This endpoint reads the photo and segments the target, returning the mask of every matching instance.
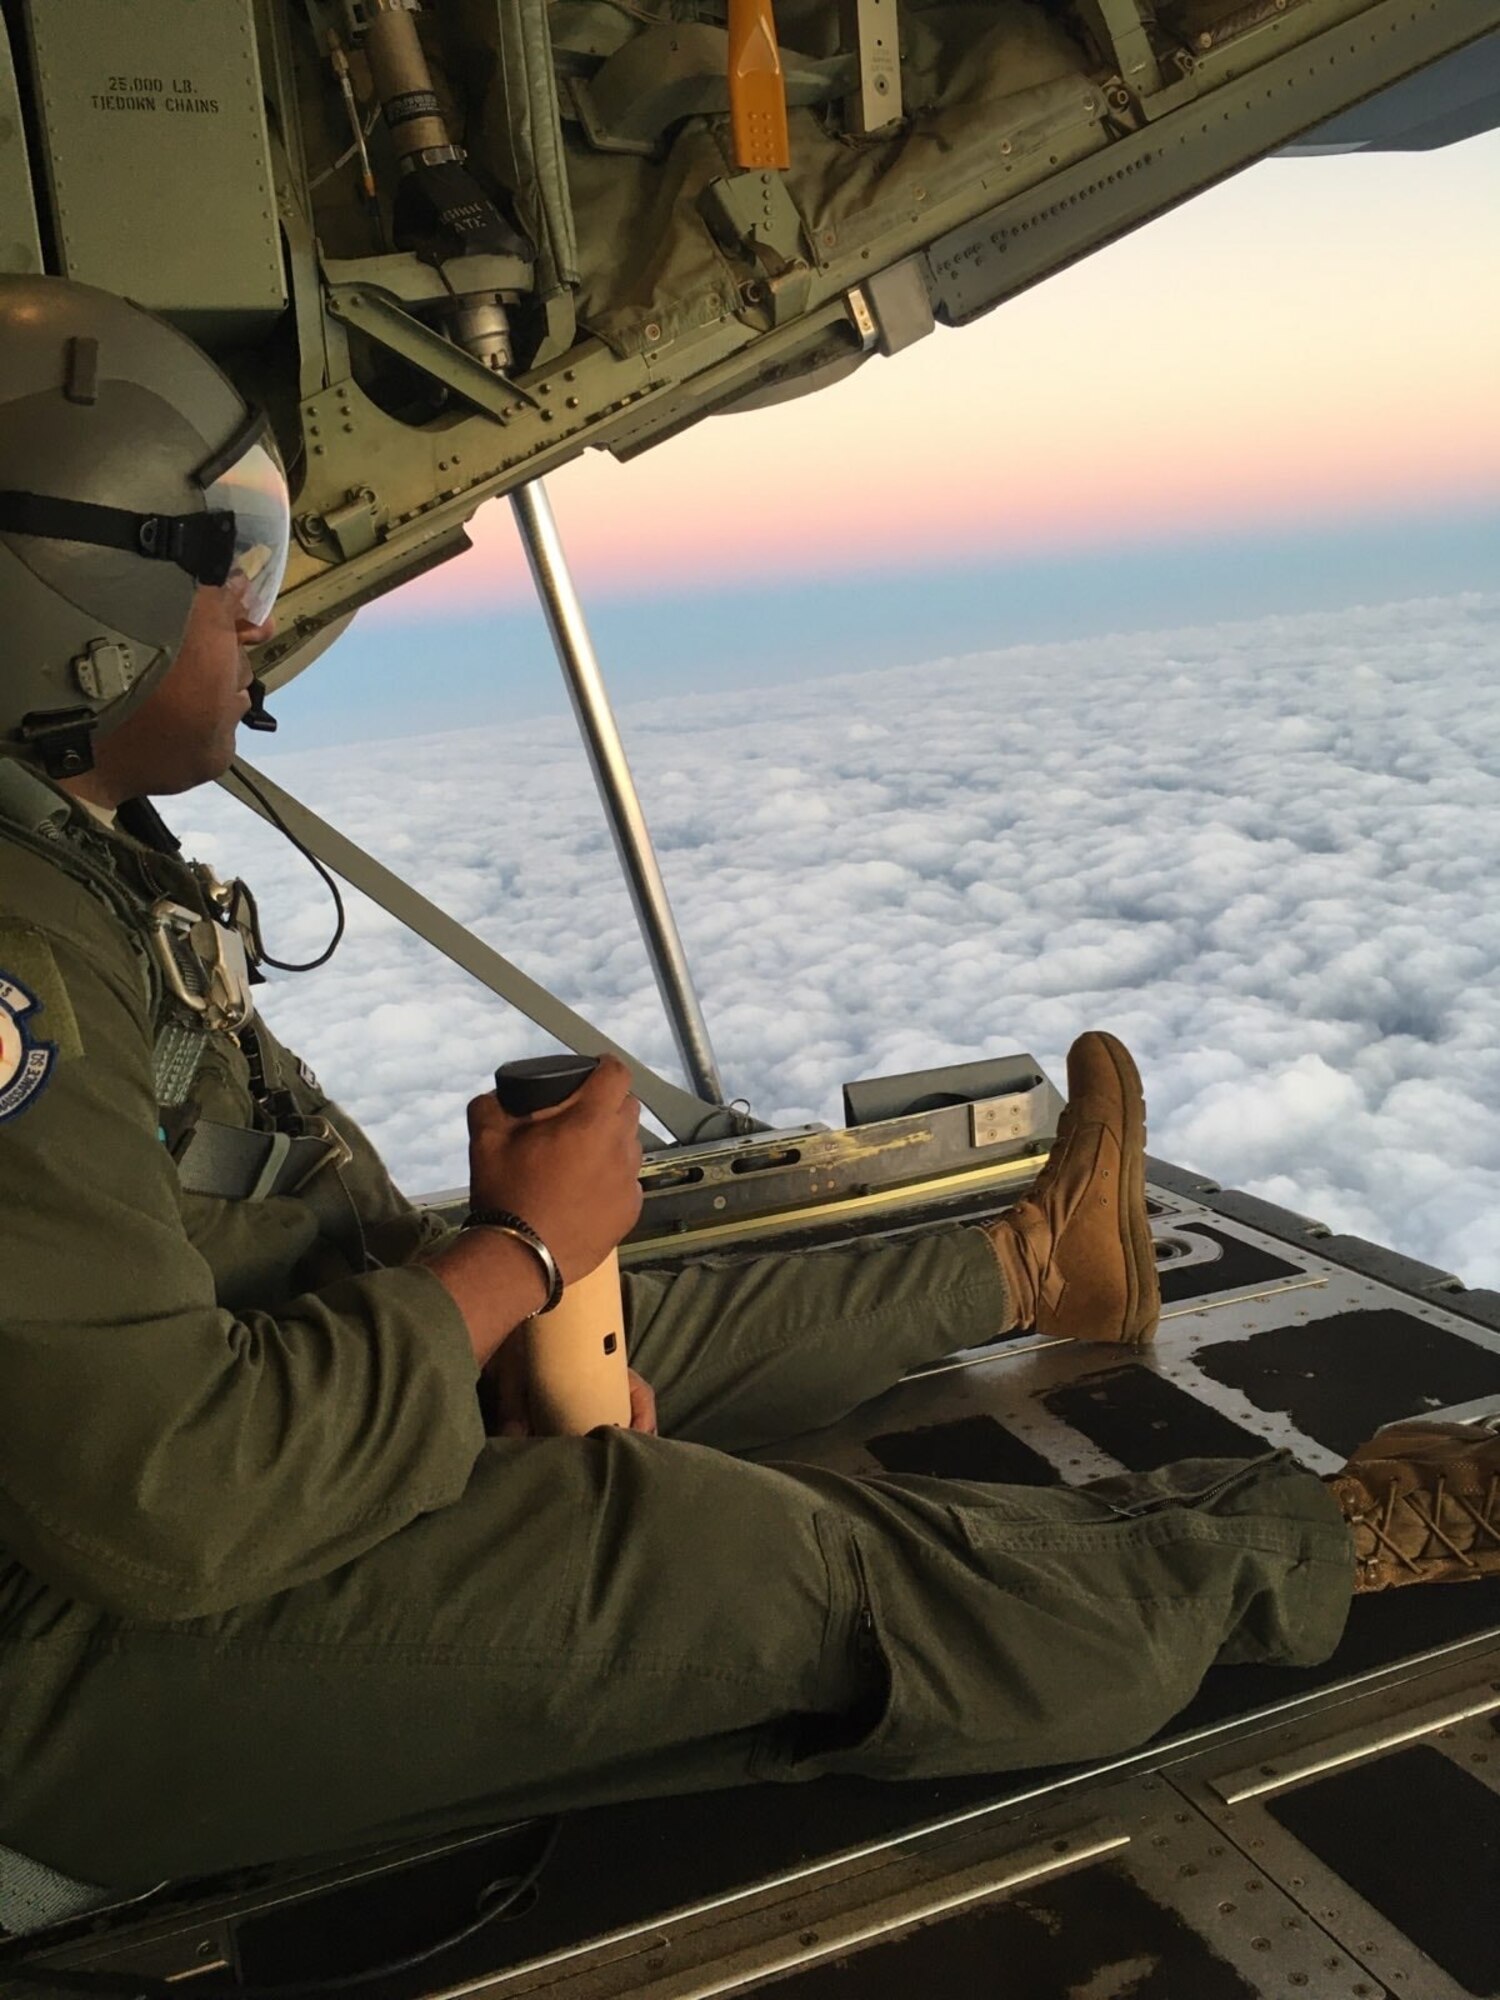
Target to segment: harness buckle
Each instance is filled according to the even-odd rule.
[[[353,1161],[353,1152],[347,1141],[326,1116],[316,1116],[303,1120],[304,1136],[316,1139],[327,1148],[325,1155],[311,1170],[306,1179],[311,1179],[313,1174],[331,1166],[335,1173],[339,1173]]]
[[[147,918],[148,935],[172,996],[208,1030],[236,1033],[252,1018],[254,1008],[250,988],[248,959],[239,933],[168,897],[153,904]]]

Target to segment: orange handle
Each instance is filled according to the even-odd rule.
[[[791,165],[784,78],[771,0],[728,0],[729,92],[733,141],[737,162],[742,169],[786,169]]]

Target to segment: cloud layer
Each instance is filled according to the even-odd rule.
[[[837,1121],[843,1080],[1026,1049],[1062,1083],[1066,1045],[1085,1026],[1110,1026],[1135,1048],[1146,1080],[1155,1152],[1457,1271],[1472,1285],[1500,1283],[1500,595],[1474,596],[989,652],[902,669],[634,707],[620,719],[727,1088],[776,1122]],[[570,722],[551,720],[273,759],[271,774],[635,1052],[676,1076],[671,1042],[589,773]],[[265,1015],[370,1129],[406,1187],[431,1191],[466,1179],[463,1107],[497,1061],[547,1046],[544,1037],[361,898],[351,897],[350,935],[330,968],[264,988]],[[326,894],[298,855],[219,793],[190,798],[176,816],[189,849],[252,880],[278,957],[313,956],[332,926]]]

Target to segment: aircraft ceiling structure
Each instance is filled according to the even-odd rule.
[[[128,294],[199,337],[273,418],[294,483],[296,543],[262,672],[273,687],[313,660],[359,606],[463,551],[474,510],[596,446],[625,459],[708,415],[801,394],[945,325],[960,325],[1208,185],[1277,149],[1432,145],[1500,118],[1500,0],[829,0],[776,0],[791,164],[758,166],[732,116],[728,74],[742,0],[221,0],[3,0],[9,44],[0,54],[0,268],[57,271]]]
[[[1492,36],[1436,63],[1307,134],[1285,150],[1293,156],[1368,151],[1424,151],[1456,143],[1500,127],[1500,36]]]

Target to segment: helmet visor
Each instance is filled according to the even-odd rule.
[[[287,568],[290,536],[290,501],[286,475],[270,428],[265,426],[232,464],[205,485],[207,511],[226,510],[234,516],[234,550],[225,586],[239,595],[241,616],[249,624],[260,625],[270,617]]]

